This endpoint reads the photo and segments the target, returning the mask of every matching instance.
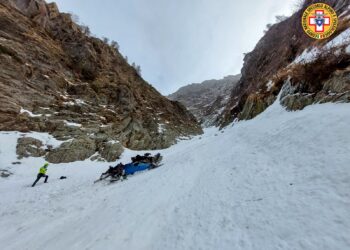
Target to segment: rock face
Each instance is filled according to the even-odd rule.
[[[350,18],[350,0],[339,1],[335,0],[320,1],[330,5],[335,9],[339,17],[339,23],[337,31],[331,38],[319,41],[309,38],[304,32],[300,23],[302,14],[307,6],[318,1],[306,0],[303,4],[302,8],[286,20],[272,26],[258,43],[253,51],[247,54],[244,59],[244,65],[242,71],[242,76],[236,88],[232,91],[231,96],[218,125],[225,126],[237,119],[241,120],[253,118],[262,112],[273,103],[283,87],[280,101],[288,110],[297,110],[314,103],[333,102],[349,102],[350,86],[349,78],[350,66]]]
[[[199,134],[203,132],[194,117],[178,102],[169,100],[161,95],[149,84],[142,79],[134,68],[130,66],[116,48],[96,38],[90,36],[87,28],[81,27],[73,22],[70,15],[59,12],[56,4],[47,4],[42,0],[0,0],[0,130],[7,130],[48,132],[60,140],[74,139],[70,146],[75,146],[75,142],[85,138],[88,143],[85,153],[79,152],[80,159],[96,152],[102,152],[104,145],[110,141],[118,141],[125,147],[133,149],[156,149],[165,148],[175,143],[177,137]],[[56,162],[58,158],[53,151],[47,158]],[[68,155],[63,161],[75,160]],[[158,129],[160,125],[164,127],[162,131]],[[61,149],[66,150],[68,145]]]
[[[112,162],[117,160],[122,153],[123,153],[124,149],[120,143],[118,142],[107,142],[100,150],[100,155],[109,162]]]
[[[220,115],[223,109],[226,105],[229,99],[231,93],[233,89],[237,84],[240,78],[240,75],[233,76],[228,76],[222,79],[218,80],[208,80],[201,83],[197,83],[191,84],[181,88],[173,94],[169,95],[169,99],[178,101],[185,105],[190,112],[201,122],[202,126],[207,127],[213,126],[217,121],[218,116]]]
[[[58,148],[56,148],[49,152],[47,156],[46,155],[46,160],[52,163],[65,163],[84,160],[92,156],[96,151],[96,146],[95,141],[91,139],[88,137],[81,137],[79,138],[74,139],[71,141],[62,143]]]

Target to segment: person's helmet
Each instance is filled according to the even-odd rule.
[[[44,165],[44,168],[47,168],[49,165],[50,164],[46,162]]]

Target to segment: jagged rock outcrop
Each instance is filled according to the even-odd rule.
[[[123,153],[124,149],[120,143],[118,142],[108,142],[103,145],[103,147],[100,147],[100,151],[99,151],[102,158],[106,159],[108,162],[112,162],[120,158],[118,157]]]
[[[123,146],[133,149],[157,149],[167,147],[175,143],[177,137],[199,134],[203,131],[194,117],[180,104],[163,97],[149,84],[142,79],[133,67],[128,64],[117,49],[96,38],[89,36],[88,30],[73,22],[70,15],[59,12],[56,3],[47,4],[42,0],[0,0],[0,130],[7,130],[48,132],[60,140],[87,138],[96,145],[88,148],[88,153],[81,154],[80,160],[95,152],[100,152],[109,141],[119,141]],[[47,160],[59,161],[51,153]],[[76,160],[69,157],[63,161]],[[160,125],[163,129],[159,130]]]
[[[240,75],[233,76],[227,76],[222,79],[218,80],[208,80],[201,83],[196,83],[192,84],[182,87],[174,93],[168,96],[169,99],[178,101],[185,105],[190,112],[201,122],[202,126],[207,127],[213,126],[217,121],[218,116],[219,116],[229,100],[230,94],[240,79]]]
[[[94,140],[86,136],[75,138],[70,141],[62,143],[59,147],[52,150],[46,155],[46,160],[52,163],[65,163],[77,161],[81,161],[91,157],[96,151],[96,145]]]
[[[350,102],[350,86],[349,78],[350,68],[350,8],[350,0],[339,1],[335,0],[316,1],[305,0],[301,9],[285,20],[272,26],[258,43],[253,51],[247,54],[244,59],[244,65],[242,69],[242,76],[236,88],[232,91],[230,100],[224,111],[219,123],[222,127],[227,125],[236,119],[242,120],[251,119],[262,112],[275,101],[276,97],[284,85],[281,102],[289,110],[301,109],[310,104],[334,101]],[[302,14],[307,6],[316,2],[325,2],[335,9],[339,17],[339,24],[336,33],[330,38],[323,40],[314,40],[305,34],[300,23]]]

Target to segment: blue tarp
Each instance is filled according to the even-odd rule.
[[[136,172],[143,171],[149,169],[150,169],[151,165],[150,163],[129,163],[124,166],[125,174],[127,175],[134,174]]]

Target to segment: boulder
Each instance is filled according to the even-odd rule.
[[[292,111],[301,110],[305,108],[306,106],[311,105],[314,101],[313,95],[306,93],[302,93],[298,90],[297,86],[292,86],[290,80],[286,80],[281,90],[280,102],[282,106],[286,107],[286,109]]]
[[[45,149],[43,149],[43,144],[40,140],[30,137],[22,137],[17,140],[16,152],[19,160],[25,157],[41,157],[45,155]]]
[[[117,160],[124,151],[124,149],[122,145],[118,142],[107,142],[100,148],[99,152],[102,157],[107,161],[109,162],[113,162]]]
[[[59,147],[54,149],[47,154],[46,159],[48,162],[55,163],[67,163],[77,161],[82,161],[91,157],[96,151],[96,146],[94,141],[88,137],[84,136],[71,140],[72,141],[62,143]]]
[[[281,100],[281,104],[287,108],[287,110],[295,111],[304,109],[307,106],[313,104],[314,100],[312,95],[308,94],[298,94],[300,93],[292,95],[287,96]]]
[[[9,171],[4,169],[0,169],[0,177],[5,178],[6,178],[13,174],[13,173]]]

